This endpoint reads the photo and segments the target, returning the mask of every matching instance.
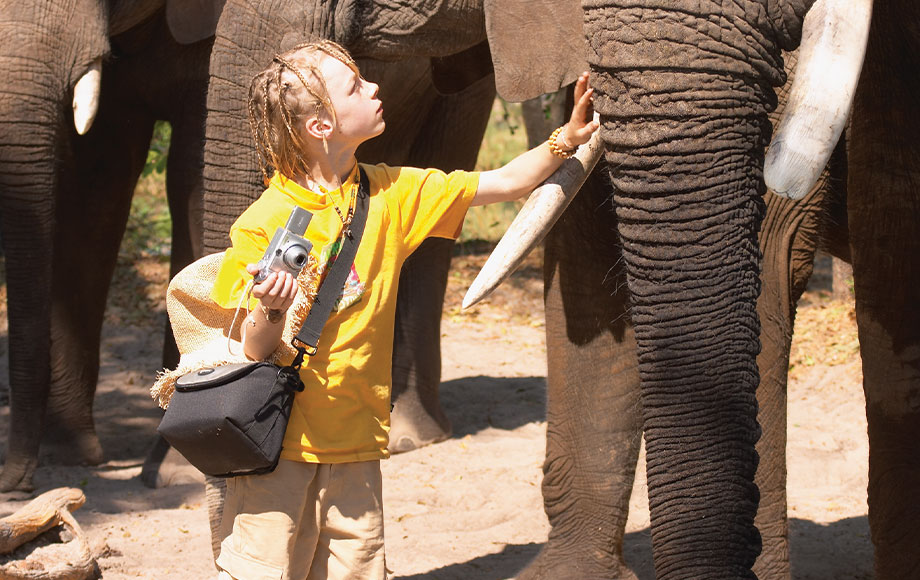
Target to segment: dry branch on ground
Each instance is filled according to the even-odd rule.
[[[81,490],[73,488],[57,488],[42,494],[11,515],[0,519],[0,554],[5,555],[0,562],[0,580],[86,580],[97,576],[98,568],[83,531],[71,513],[84,504],[85,496]]]

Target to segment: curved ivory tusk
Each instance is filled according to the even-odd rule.
[[[100,93],[102,62],[101,58],[95,60],[74,86],[73,97],[73,104],[74,124],[78,134],[83,135],[90,129],[97,113]]]
[[[865,54],[873,0],[817,0],[806,16],[803,26],[803,37],[799,52],[799,60],[785,112],[765,157],[764,178],[767,186],[779,195],[799,200],[813,187],[826,165],[846,124]]]
[[[566,161],[531,194],[471,285],[462,302],[462,308],[468,308],[489,294],[520,265],[525,256],[542,240],[580,189],[600,158],[603,148],[599,129],[592,136],[589,142],[579,147],[574,157]],[[595,112],[595,121],[600,118]]]

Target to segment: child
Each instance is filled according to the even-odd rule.
[[[279,465],[269,474],[229,478],[223,516],[228,535],[217,560],[221,579],[260,580],[269,578],[316,579],[385,579],[380,460],[387,457],[392,349],[397,283],[402,263],[427,236],[457,238],[468,206],[516,199],[532,191],[597,130],[597,122],[585,122],[592,98],[586,72],[576,81],[574,110],[569,123],[553,134],[549,141],[523,154],[499,169],[482,173],[363,165],[371,194],[365,229],[342,297],[326,323],[315,355],[306,359],[300,373],[306,388],[295,399]],[[255,307],[243,323],[245,330],[244,353],[256,361],[276,353],[295,298],[314,288],[349,230],[360,179],[354,152],[361,143],[382,133],[385,126],[377,85],[362,78],[350,54],[331,41],[304,44],[275,58],[270,66],[253,79],[250,91],[250,120],[268,187],[261,197],[248,208],[230,230],[232,246],[226,253],[211,297],[226,309],[237,306],[276,227],[284,225],[295,203],[314,214],[304,237],[312,242],[311,262],[297,280],[289,273],[273,274],[251,289]]]

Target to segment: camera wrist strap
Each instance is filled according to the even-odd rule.
[[[293,367],[298,368],[304,353],[311,356],[316,353],[319,337],[333,307],[342,295],[345,283],[350,272],[365,226],[370,198],[368,181],[365,172],[359,167],[360,184],[357,195],[355,212],[350,225],[351,233],[350,237],[343,232],[342,246],[320,287],[306,319],[296,337],[292,341],[292,345],[299,351]]]

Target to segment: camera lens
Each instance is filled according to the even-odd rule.
[[[308,252],[306,248],[297,244],[293,244],[286,249],[282,258],[285,266],[292,270],[300,271],[307,262]]]

